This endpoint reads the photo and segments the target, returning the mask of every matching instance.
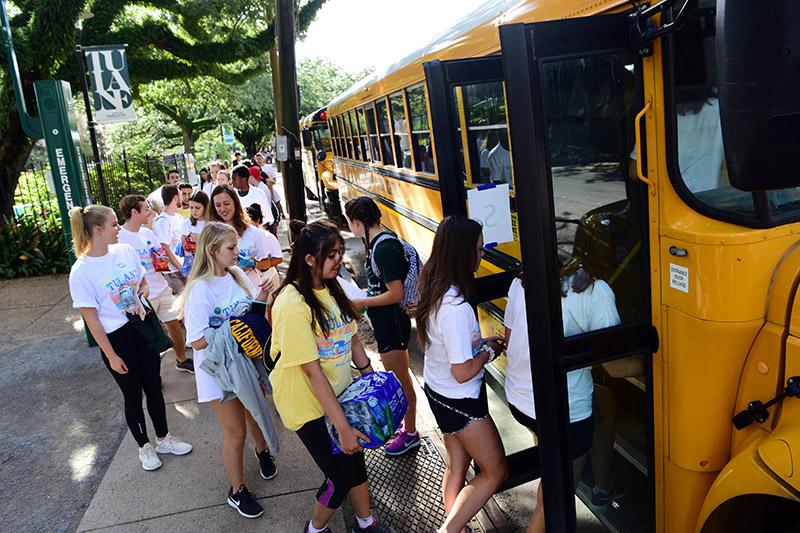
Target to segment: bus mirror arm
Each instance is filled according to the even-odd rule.
[[[663,18],[661,27],[655,27],[652,22],[652,18],[658,14],[662,14],[673,7],[675,0],[663,0],[651,6],[643,4],[630,13],[631,28],[630,33],[631,42],[638,51],[641,56],[650,56],[652,52],[652,42],[659,37],[680,29],[686,23],[697,4],[699,0],[686,0],[678,13],[670,22],[664,23]]]
[[[788,379],[784,390],[774,398],[764,403],[758,400],[751,401],[746,408],[734,416],[732,420],[737,430],[743,429],[754,422],[763,423],[769,418],[768,408],[788,397],[800,398],[800,376],[793,376]]]

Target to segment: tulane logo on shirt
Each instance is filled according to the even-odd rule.
[[[351,350],[351,343],[352,333],[351,329],[346,326],[353,320],[343,316],[338,317],[327,317],[326,324],[330,333],[328,337],[317,341],[318,354],[321,360],[336,360],[336,366],[341,366],[349,363],[345,357]]]

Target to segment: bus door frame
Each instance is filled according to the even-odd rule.
[[[442,61],[438,60],[423,63],[431,115],[431,129],[434,139],[437,155],[437,165],[443,216],[455,215],[468,216],[466,199],[467,192],[459,164],[460,157],[454,133],[458,130],[459,119],[454,113],[452,102],[452,89],[457,86],[504,81],[502,59],[498,54],[484,57]],[[519,267],[518,262],[509,260],[508,256],[492,250],[485,250],[485,258],[504,268],[504,272],[476,278],[476,288],[477,300],[474,304],[506,297],[511,283]],[[465,160],[464,164],[468,166],[470,161]]]
[[[547,526],[549,531],[572,532],[576,530],[575,497],[569,448],[569,411],[566,372],[633,354],[651,353],[657,350],[658,340],[652,321],[650,302],[645,307],[647,316],[612,327],[567,338],[562,337],[560,269],[556,252],[554,201],[543,93],[542,62],[599,56],[638,50],[631,29],[631,19],[628,12],[526,24],[520,22],[499,27],[508,110],[509,130],[514,152],[513,159],[514,175],[526,177],[516,181],[517,197],[531,200],[517,203],[521,249],[526,287],[527,320],[532,358],[532,373],[540,434],[539,445]],[[650,508],[648,530],[653,532],[656,509],[651,414],[648,424],[648,480]],[[648,243],[646,202],[640,214],[643,245]],[[650,278],[646,275],[643,279],[645,295],[650,295]],[[649,246],[643,246],[644,261],[649,264]],[[652,384],[647,395],[652,414]]]

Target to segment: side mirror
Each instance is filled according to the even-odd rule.
[[[327,156],[327,152],[324,150],[319,150],[317,153],[316,157],[319,162],[323,162],[326,160]]]
[[[716,52],[720,117],[730,183],[736,188],[747,191],[768,190],[800,186],[800,101],[797,97],[800,84],[800,35],[795,24],[800,18],[800,2],[789,0],[772,0],[765,2],[742,0],[717,0],[716,31]]]
[[[310,129],[303,129],[301,132],[302,143],[304,147],[308,148],[311,147],[312,143],[312,134]]]

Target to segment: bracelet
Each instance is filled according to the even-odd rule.
[[[265,301],[254,300],[253,303],[256,304],[262,304],[266,306],[267,304],[267,302]]]
[[[371,367],[371,361],[368,361],[366,365],[362,367],[355,366],[355,369],[360,372],[361,371],[365,370],[370,367]]]

